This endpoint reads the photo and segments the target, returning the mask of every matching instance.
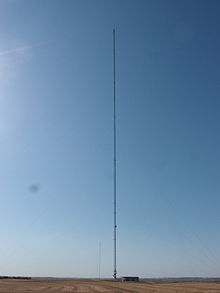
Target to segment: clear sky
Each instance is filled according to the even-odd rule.
[[[113,174],[112,161],[113,155],[112,28],[116,27],[118,143],[118,275],[138,275],[142,277],[195,276],[219,276],[220,268],[220,58],[220,1],[156,0],[134,1],[80,0],[0,0],[0,194],[1,198],[0,213],[0,275],[14,275],[84,277],[98,277],[99,243],[101,241],[101,277],[111,277],[113,272]]]

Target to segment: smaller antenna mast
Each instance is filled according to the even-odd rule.
[[[99,281],[101,278],[101,241],[99,241],[99,256],[98,265],[98,269]]]

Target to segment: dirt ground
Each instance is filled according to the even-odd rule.
[[[9,280],[0,280],[0,293],[11,293],[18,292],[23,293],[32,292],[53,293],[63,292],[98,293],[108,293],[112,292],[117,293],[183,293],[201,293],[205,292],[214,293],[220,293],[220,283],[191,283],[193,282],[185,283],[128,283],[109,281],[100,281],[72,280]]]

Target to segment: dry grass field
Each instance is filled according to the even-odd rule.
[[[7,280],[0,280],[0,293],[12,293],[16,292],[25,293],[29,292],[54,293],[63,292],[98,293],[108,293],[112,292],[117,293],[178,293],[176,292],[185,293],[200,293],[204,292],[209,293],[220,293],[220,283],[192,283],[194,282],[185,283],[126,283],[110,281],[101,281],[73,280]]]

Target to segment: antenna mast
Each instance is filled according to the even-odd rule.
[[[117,248],[116,244],[117,236],[116,229],[117,231],[117,222],[116,211],[117,213],[116,206],[117,208],[116,203],[116,170],[117,172],[116,165],[116,161],[117,157],[116,150],[116,125],[116,69],[115,46],[115,29],[113,29],[113,93],[114,113],[114,163],[113,161],[114,167],[114,183],[113,181],[114,188],[113,195],[114,219],[114,269],[113,276],[116,281],[117,277],[117,255],[116,257]]]

